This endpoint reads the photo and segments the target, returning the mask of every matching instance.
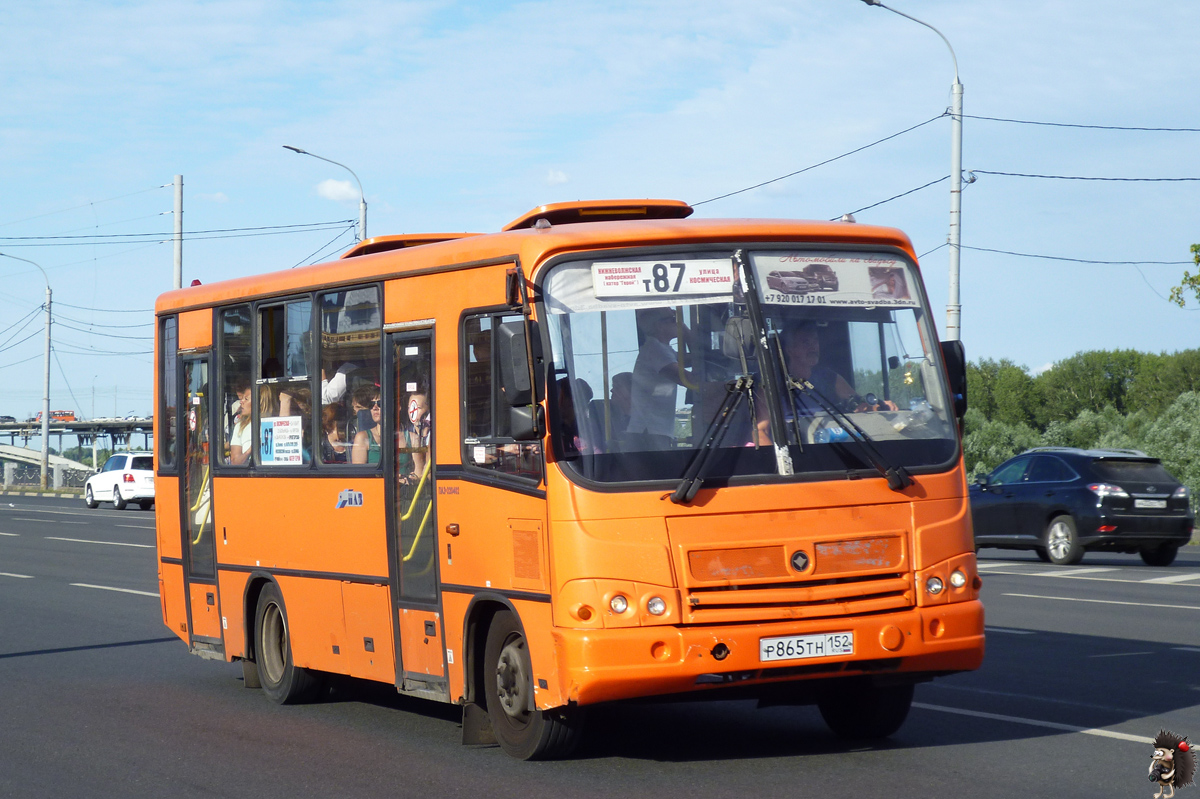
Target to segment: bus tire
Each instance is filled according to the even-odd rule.
[[[304,703],[315,699],[321,686],[321,679],[307,669],[296,666],[293,661],[289,627],[285,607],[278,587],[273,583],[268,583],[259,595],[255,619],[255,659],[262,690],[271,701],[280,704]]]
[[[578,743],[582,730],[582,714],[577,708],[559,708],[549,711],[539,711],[534,705],[532,670],[526,639],[515,615],[508,611],[499,611],[493,618],[487,634],[484,657],[484,689],[487,710],[497,742],[507,754],[522,760],[540,760],[561,758],[570,754]]]
[[[819,710],[828,727],[839,737],[850,740],[871,740],[885,738],[896,732],[906,720],[913,701],[913,684],[879,686],[863,681],[853,681],[839,687],[822,698],[818,703]]]

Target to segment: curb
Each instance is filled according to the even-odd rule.
[[[82,496],[82,491],[71,490],[59,492],[23,491],[0,490],[0,496],[48,497],[51,498],[59,497],[64,498],[76,498]]]

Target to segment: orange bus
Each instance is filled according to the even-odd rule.
[[[158,566],[163,621],[199,657],[240,662],[246,683],[280,704],[314,699],[329,673],[391,683],[402,693],[463,706],[463,743],[493,743],[521,759],[564,757],[578,741],[589,705],[646,696],[755,697],[765,704],[815,704],[835,734],[863,738],[886,737],[904,723],[916,683],[981,665],[984,629],[960,439],[966,396],[965,362],[958,342],[939,344],[911,244],[899,230],[846,223],[694,219],[681,201],[608,201],[540,206],[496,233],[381,237],[359,243],[338,261],[167,292],[157,300],[155,450]]]

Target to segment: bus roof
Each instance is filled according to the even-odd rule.
[[[684,202],[656,200],[609,200],[539,206],[493,234],[421,234],[376,237],[357,244],[336,261],[276,271],[173,290],[160,295],[156,303],[156,313],[211,306],[261,296],[281,295],[317,286],[333,287],[451,267],[498,262],[507,259],[519,262],[528,276],[545,258],[569,252],[636,246],[707,244],[724,241],[745,242],[814,242],[844,245],[880,245],[900,248],[916,261],[910,240],[898,229],[840,222],[775,219],[686,219],[693,209]]]

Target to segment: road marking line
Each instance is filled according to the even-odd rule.
[[[1116,568],[1097,567],[1095,568],[1087,568],[1037,573],[1038,576],[1059,577],[1072,577],[1087,574],[1118,571]]]
[[[156,530],[156,528],[152,526],[150,527],[145,526],[125,525],[115,525],[116,527],[128,529]]]
[[[1034,595],[1015,593],[1005,593],[1006,596],[1080,602],[1133,606],[1178,609],[1200,610],[1200,607],[1194,606],[1185,606],[1164,604],[1129,602],[1107,600],[1085,599],[1080,598]]]
[[[991,713],[913,702],[911,707],[973,717],[1016,723],[1062,731],[1079,733],[1135,742],[1145,744],[1153,744],[1154,738],[1094,728],[1085,728],[1077,726]]]
[[[1034,634],[1034,631],[1028,630],[1015,629],[985,626],[985,631],[987,632],[1011,634],[1024,635]]]
[[[14,517],[13,521],[19,521],[39,523],[60,524],[75,524],[82,525],[87,524],[87,522],[77,521],[52,520],[36,519],[16,518]]]
[[[19,534],[10,533],[6,533],[0,532],[0,536],[15,537],[19,537]]]
[[[71,586],[97,589],[134,594],[138,595],[147,596],[159,597],[158,592],[150,592],[121,588],[88,584],[72,583]]]
[[[131,543],[103,541],[88,540],[60,537],[46,537],[46,540],[56,540],[81,543],[98,544],[121,546],[144,548],[154,548],[154,545],[139,544]]]
[[[1185,574],[1183,575],[1174,575],[1147,579],[1139,581],[1145,583],[1166,584],[1170,584],[1200,579],[1200,574]]]
[[[1183,646],[1176,647],[1172,647],[1172,649],[1180,651],[1191,652],[1200,652],[1200,648]]]
[[[0,576],[7,577],[23,579],[33,579],[33,576],[27,575],[0,572]]]
[[[1134,579],[1123,579],[1111,577],[1095,577],[1087,575],[1073,578],[1082,581],[1112,582],[1126,584],[1142,584],[1149,581]],[[1012,571],[998,572],[1000,571],[990,571],[985,574],[990,577],[995,575],[1012,576],[1032,577],[1059,576],[1054,573],[1020,572]],[[1180,583],[1162,583],[1165,584],[1180,584],[1184,587],[1198,587]]]
[[[976,565],[977,569],[985,569],[1006,567],[1013,565],[1007,562],[995,563],[981,562],[977,561]]]
[[[1155,653],[1148,651],[1144,651],[1142,652],[1129,652],[1117,653],[1097,654],[1086,656],[1090,658],[1097,658],[1120,657],[1127,656],[1150,655]]]

